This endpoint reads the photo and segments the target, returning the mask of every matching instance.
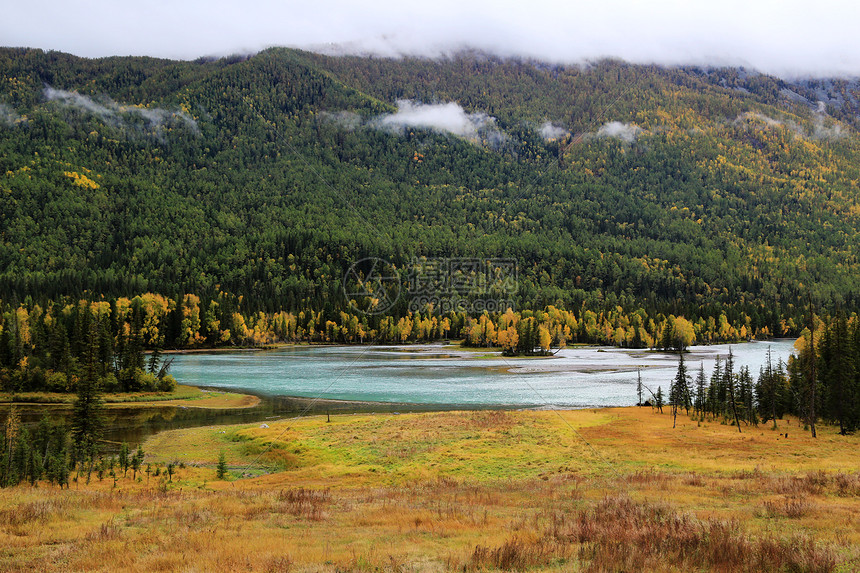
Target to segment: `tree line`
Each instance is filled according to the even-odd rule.
[[[95,381],[102,392],[169,391],[176,385],[163,350],[226,347],[260,347],[278,343],[399,344],[423,343],[454,339],[474,347],[498,348],[509,355],[543,353],[572,344],[599,344],[635,348],[681,348],[697,342],[705,344],[771,337],[768,329],[753,330],[748,316],[739,324],[732,324],[725,315],[692,321],[680,316],[650,315],[642,309],[628,311],[620,306],[604,310],[558,308],[551,305],[541,310],[511,310],[472,314],[463,310],[440,312],[429,305],[419,312],[405,311],[388,314],[368,314],[351,305],[349,311],[252,312],[243,307],[242,298],[222,293],[207,301],[192,293],[172,298],[151,292],[136,296],[106,300],[10,305],[0,304],[0,389],[11,392],[76,392],[83,380]]]
[[[740,428],[771,422],[775,430],[777,421],[787,414],[797,416],[814,436],[816,424],[821,421],[838,426],[841,434],[851,433],[860,428],[860,317],[856,314],[849,317],[840,312],[834,316],[821,319],[815,318],[811,327],[805,329],[795,345],[797,352],[790,356],[787,363],[773,362],[769,350],[766,362],[755,379],[746,366],[736,371],[731,351],[724,363],[718,358],[708,378],[703,363],[693,377],[690,373],[683,354],[679,354],[678,372],[669,385],[669,394],[665,397],[661,386],[648,402],[662,411],[663,406],[670,406],[674,424],[680,410],[699,419],[721,420]],[[641,379],[638,390],[640,404],[644,403]]]

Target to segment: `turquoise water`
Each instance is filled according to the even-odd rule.
[[[596,347],[564,349],[552,358],[504,358],[497,354],[468,352],[439,345],[417,345],[393,347],[369,346],[293,347],[269,351],[176,355],[170,372],[183,384],[248,391],[265,396],[285,396],[341,400],[471,407],[501,406],[566,408],[634,405],[637,400],[636,390],[637,368],[641,369],[643,383],[655,393],[660,385],[665,393],[677,370],[677,355],[641,350]],[[774,365],[778,359],[786,360],[793,349],[791,340],[739,344],[731,346],[737,369],[746,364],[756,378],[770,348]],[[729,345],[692,347],[685,357],[691,377],[695,376],[702,362],[709,378],[716,357],[728,356]]]

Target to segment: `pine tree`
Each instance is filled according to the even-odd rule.
[[[851,352],[852,342],[846,318],[840,310],[825,332],[821,342],[821,351],[824,415],[830,420],[838,422],[841,434],[845,435],[857,428],[858,416],[857,392],[854,383],[856,375],[855,368],[855,358]]]
[[[741,430],[737,409],[736,388],[736,377],[733,372],[733,354],[730,347],[728,358],[727,356],[723,377],[724,382],[723,383],[728,392],[729,404],[734,420],[740,434]]]
[[[704,368],[704,363],[700,362],[700,369],[696,379],[696,383],[695,410],[697,414],[701,415],[704,413],[707,397],[707,383]]]
[[[809,317],[808,321],[809,341],[809,355],[808,364],[809,368],[807,380],[808,394],[808,402],[807,417],[812,437],[817,437],[816,427],[817,415],[816,409],[817,391],[816,354],[815,339],[815,319],[810,295],[809,306]]]
[[[74,448],[74,462],[87,465],[87,483],[89,480],[93,465],[98,452],[98,441],[101,437],[103,429],[102,404],[98,374],[98,324],[88,320],[88,327],[83,374],[78,382],[77,397],[74,406],[71,425]]]
[[[744,366],[741,370],[738,379],[738,383],[740,398],[740,403],[742,406],[743,418],[749,424],[756,426],[758,425],[758,419],[753,388],[754,385],[748,367]]]
[[[672,382],[670,388],[670,403],[672,408],[673,420],[673,428],[676,427],[677,412],[679,407],[683,406],[685,402],[685,397],[688,392],[686,367],[684,361],[683,352],[679,353],[679,361],[678,370],[676,376]]]
[[[222,450],[219,454],[219,458],[216,470],[217,479],[222,480],[226,478],[228,474],[228,469],[225,452]]]
[[[128,443],[123,442],[120,448],[118,463],[119,467],[123,470],[123,475],[124,477],[130,465],[129,448]]]
[[[669,350],[673,348],[674,342],[674,334],[673,323],[671,319],[667,319],[664,323],[663,331],[662,331],[660,345],[663,350]]]
[[[765,424],[770,418],[773,422],[773,429],[777,429],[777,416],[776,412],[778,396],[778,383],[776,373],[773,367],[772,360],[772,353],[770,348],[768,348],[765,366],[761,370],[755,386],[755,391],[757,403]]]
[[[136,480],[136,474],[140,469],[144,460],[144,452],[141,445],[139,445],[137,451],[131,460],[131,463],[133,471],[133,480]]]
[[[714,368],[712,372],[710,384],[708,390],[708,407],[714,417],[722,416],[724,404],[724,395],[722,391],[723,378],[721,360],[717,355]]]

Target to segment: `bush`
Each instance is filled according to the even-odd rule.
[[[47,378],[45,371],[36,366],[29,370],[26,383],[26,388],[30,391],[39,391],[44,390],[46,386]]]
[[[46,389],[50,392],[66,392],[68,389],[67,385],[68,381],[66,374],[62,372],[53,372],[47,376]]]
[[[119,383],[117,377],[112,373],[108,373],[105,377],[101,379],[102,391],[111,393],[119,391]]]
[[[155,374],[143,371],[138,369],[135,374],[137,378],[137,386],[144,391],[156,391],[158,387],[158,380]]]
[[[158,391],[163,392],[171,392],[175,390],[177,385],[177,381],[173,376],[168,374],[161,378],[158,382]]]

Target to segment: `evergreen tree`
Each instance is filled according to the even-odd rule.
[[[760,372],[759,377],[755,385],[755,394],[758,410],[764,422],[772,419],[773,429],[777,429],[777,419],[782,417],[784,410],[786,380],[781,363],[775,368],[772,362],[772,354],[769,347],[767,354],[766,363]]]
[[[707,394],[708,388],[704,368],[704,363],[700,362],[700,369],[697,376],[695,384],[696,389],[695,400],[695,412],[701,416],[704,413],[707,400]]]
[[[714,368],[712,372],[710,384],[708,388],[708,402],[709,410],[715,418],[724,414],[725,398],[725,394],[723,386],[723,375],[720,356],[717,356]]]
[[[86,350],[83,374],[78,383],[76,400],[74,406],[71,423],[74,448],[74,459],[76,463],[86,464],[87,469],[87,482],[89,482],[90,473],[98,452],[98,442],[101,437],[104,423],[102,413],[103,407],[98,376],[98,323],[88,322],[88,329],[85,346]]]
[[[758,425],[758,419],[754,393],[754,384],[748,368],[749,367],[745,366],[741,368],[738,378],[739,399],[741,406],[743,419],[749,424],[756,426]]]
[[[815,342],[816,338],[815,333],[807,327],[802,334],[798,354],[790,356],[788,365],[789,383],[793,400],[793,410],[805,423],[805,429],[810,429],[812,436],[816,437],[815,423],[817,419],[819,397],[818,384],[818,369],[816,363],[818,361]]]
[[[228,469],[225,452],[222,450],[219,454],[218,465],[217,463],[216,473],[217,479],[222,480],[226,478],[228,474]]]
[[[850,334],[847,319],[840,310],[836,317],[824,331],[821,343],[821,377],[822,381],[824,414],[827,419],[835,421],[839,424],[840,433],[844,435],[855,430],[858,426],[858,416],[860,416],[856,383],[856,352],[852,353],[854,344]]]
[[[118,463],[119,467],[123,470],[123,476],[125,476],[130,464],[130,455],[128,443],[124,442],[121,444],[120,451],[118,457]]]
[[[738,405],[736,387],[737,379],[733,372],[733,354],[730,347],[728,358],[727,356],[725,367],[723,374],[723,386],[727,389],[730,409],[739,432],[741,432],[738,413]]]
[[[133,480],[136,480],[136,474],[140,469],[144,459],[144,453],[141,445],[139,445],[136,453],[132,456],[131,460],[131,464],[133,472]]]
[[[818,382],[817,371],[817,360],[815,338],[815,317],[810,294],[808,320],[809,343],[808,348],[808,359],[807,363],[808,367],[806,381],[808,401],[807,414],[807,421],[813,438],[817,437],[816,425],[817,419]]]
[[[670,403],[672,408],[673,422],[673,428],[675,428],[678,408],[684,406],[685,402],[685,398],[688,392],[688,386],[687,373],[683,355],[683,352],[680,352],[678,370],[675,377],[672,382],[670,388]]]

